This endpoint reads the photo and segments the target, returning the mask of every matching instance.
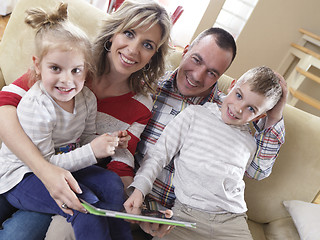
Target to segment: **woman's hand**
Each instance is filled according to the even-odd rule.
[[[49,192],[51,196],[55,201],[60,208],[66,213],[72,215],[73,213],[72,209],[85,213],[87,212],[80,202],[76,195],[76,194],[81,194],[82,192],[77,182],[74,178],[70,172],[64,169],[47,162],[49,166],[44,166],[44,170],[38,176],[45,186]],[[68,208],[61,208],[64,203]]]
[[[118,148],[127,148],[128,146],[128,142],[130,141],[131,137],[126,130],[122,130],[124,131],[119,131],[112,134],[113,135],[118,136],[119,140],[119,143]]]

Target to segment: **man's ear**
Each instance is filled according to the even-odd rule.
[[[265,113],[263,113],[253,119],[252,122],[255,122],[262,118],[266,117],[268,115]]]
[[[40,75],[41,71],[40,70],[40,65],[39,58],[35,56],[33,56],[32,59],[34,66],[35,71],[37,75]]]
[[[232,81],[230,85],[227,90],[228,92],[229,93],[235,85],[236,81],[237,80],[232,80]]]
[[[189,49],[189,45],[186,45],[183,51],[182,56],[183,56],[187,53]]]

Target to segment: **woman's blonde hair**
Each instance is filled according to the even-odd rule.
[[[165,68],[165,64],[164,60],[167,53],[168,53],[171,25],[170,18],[166,10],[156,2],[149,0],[141,0],[137,1],[131,0],[125,0],[116,12],[112,13],[104,22],[100,32],[94,43],[94,53],[97,70],[97,75],[101,76],[109,71],[109,65],[105,46],[115,34],[123,32],[129,29],[135,29],[150,25],[150,28],[158,23],[161,28],[161,40],[157,50],[147,65],[150,66],[133,73],[129,78],[129,84],[130,88],[133,92],[146,94],[147,92],[152,91],[157,80],[164,74]]]
[[[35,41],[35,54],[39,59],[40,63],[46,54],[47,54],[49,50],[54,49],[67,50],[65,51],[77,49],[83,52],[85,60],[85,68],[87,72],[87,78],[93,78],[95,74],[94,62],[91,43],[86,33],[69,21],[68,20],[67,3],[60,3],[56,10],[50,13],[48,13],[44,10],[40,8],[33,8],[26,11],[25,23],[27,24],[36,30]],[[30,80],[30,84],[34,83],[39,77],[35,75],[35,71],[33,68],[30,73],[31,77]]]

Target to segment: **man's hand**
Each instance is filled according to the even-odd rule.
[[[285,80],[280,74],[275,72],[275,73],[278,77],[280,80],[280,82],[279,82],[282,88],[282,95],[280,99],[276,105],[271,109],[267,112],[267,120],[265,125],[265,129],[275,124],[281,120],[283,115],[283,111],[287,100],[288,93],[287,84]]]

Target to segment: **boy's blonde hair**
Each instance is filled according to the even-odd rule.
[[[247,82],[249,83],[251,91],[256,93],[261,94],[266,97],[269,104],[266,111],[272,109],[280,99],[282,95],[282,88],[280,84],[280,80],[273,70],[268,67],[264,66],[259,66],[261,67],[256,67],[249,70],[239,78],[239,79],[234,86],[238,86]]]
[[[162,31],[161,36],[161,40],[157,50],[147,65],[150,65],[146,69],[142,69],[132,74],[129,78],[129,85],[132,92],[144,94],[153,89],[157,80],[164,74],[165,68],[165,64],[164,60],[168,51],[171,26],[170,18],[166,10],[157,3],[151,0],[141,0],[137,1],[131,0],[125,0],[115,13],[110,14],[104,22],[100,32],[94,44],[94,53],[97,70],[97,75],[101,76],[109,71],[109,65],[107,57],[107,51],[105,47],[109,48],[111,43],[109,40],[111,39],[113,35],[123,32],[129,29],[135,29],[150,25],[150,28],[158,23]]]
[[[67,3],[60,3],[55,11],[48,13],[44,10],[40,8],[33,8],[26,11],[25,23],[35,29],[36,29],[35,42],[35,54],[41,63],[44,56],[52,49],[58,49],[67,51],[71,50],[75,50],[83,52],[85,60],[85,69],[87,72],[87,78],[93,78],[95,74],[95,70],[92,51],[92,46],[87,34],[68,20]],[[36,76],[34,68],[31,72],[30,84],[38,80],[39,76]]]

